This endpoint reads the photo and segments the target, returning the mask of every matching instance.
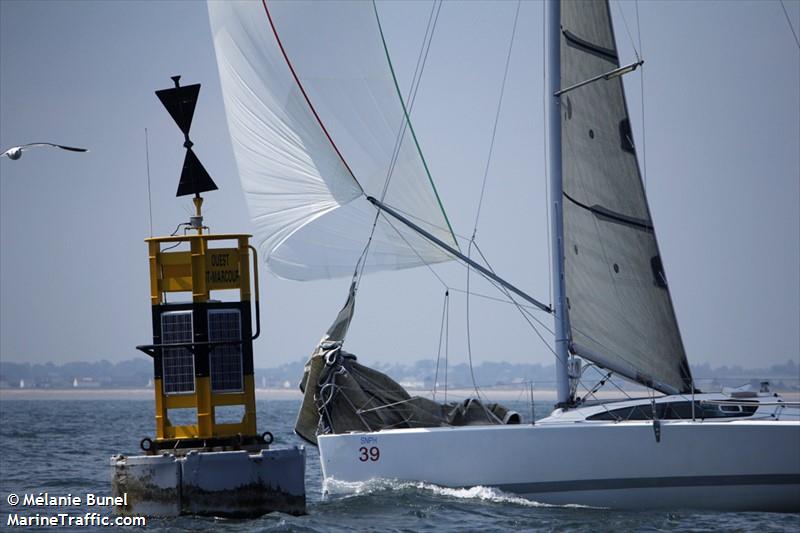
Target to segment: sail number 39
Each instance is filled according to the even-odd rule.
[[[368,448],[364,446],[359,448],[359,455],[358,457],[361,462],[374,461],[378,461],[380,458],[380,451],[377,446],[373,446]]]

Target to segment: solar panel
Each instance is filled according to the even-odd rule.
[[[243,390],[242,359],[242,345],[226,345],[213,347],[210,351],[209,356],[211,383],[212,390],[216,392],[228,392],[239,391]],[[240,312],[235,309],[216,309],[208,311],[209,341],[241,341],[241,321]]]
[[[165,394],[178,393],[190,393],[195,391],[194,370],[194,357],[191,351],[182,346],[178,348],[166,348],[162,349],[163,374],[163,386]],[[162,344],[168,344],[191,343],[193,335],[192,316],[192,311],[171,311],[161,314]]]

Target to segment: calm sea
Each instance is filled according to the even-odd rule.
[[[147,531],[302,531],[317,532],[340,531],[567,531],[776,531],[797,533],[800,529],[800,514],[698,512],[694,511],[652,512],[629,512],[544,506],[486,488],[448,489],[425,484],[381,482],[364,485],[355,490],[322,497],[321,474],[316,448],[308,446],[306,480],[309,514],[299,518],[275,514],[252,520],[234,520],[188,517],[149,520]],[[44,399],[40,400],[0,400],[0,531],[8,530],[7,519],[10,508],[6,500],[9,493],[31,493],[48,492],[52,495],[110,494],[109,457],[117,453],[136,454],[139,440],[153,433],[152,401],[123,399],[105,401]],[[262,401],[258,402],[259,429],[273,432],[277,445],[303,444],[291,431],[299,401]],[[537,404],[537,417],[546,415],[549,406]],[[511,405],[522,412],[530,412],[527,404]]]

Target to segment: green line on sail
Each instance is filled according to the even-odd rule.
[[[456,247],[460,249],[457,238],[446,213],[443,204],[436,188],[413,127],[397,80],[384,35],[379,17],[375,0],[372,0],[373,7],[384,50],[395,87],[407,124],[424,167],[425,171],[434,193],[436,199],[441,210]]]

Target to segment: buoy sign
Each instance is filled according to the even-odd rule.
[[[239,288],[240,280],[240,261],[239,250],[235,248],[227,249],[208,249],[206,256],[206,281],[207,289],[214,290],[234,289]]]

